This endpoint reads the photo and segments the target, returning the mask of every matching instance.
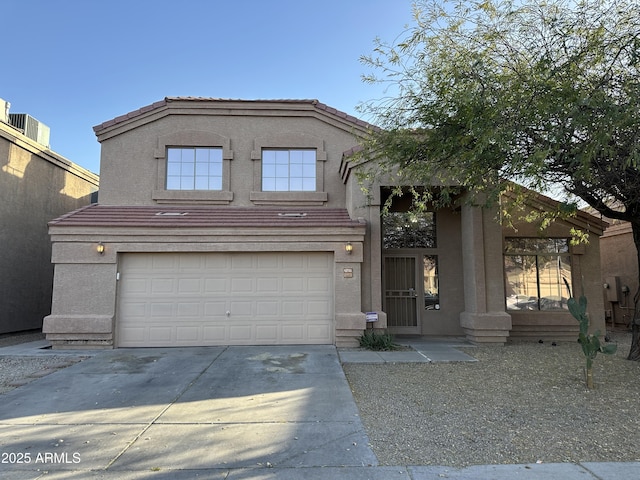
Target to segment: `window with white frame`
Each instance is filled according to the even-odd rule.
[[[262,149],[262,192],[305,192],[316,191],[316,149]]]
[[[223,190],[223,149],[219,147],[167,147],[166,190]]]

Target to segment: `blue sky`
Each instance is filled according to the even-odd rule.
[[[100,147],[91,127],[169,96],[193,96],[252,99],[317,99],[330,106],[362,118],[355,108],[360,102],[382,97],[384,86],[364,84],[360,77],[369,71],[358,59],[373,52],[375,37],[392,42],[411,21],[411,0],[111,0],[104,2],[89,0],[3,0],[2,5],[2,27],[4,43],[0,81],[0,98],[11,102],[11,113],[28,113],[51,128],[51,150],[98,174]]]

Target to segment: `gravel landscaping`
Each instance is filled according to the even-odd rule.
[[[36,379],[49,374],[78,362],[82,358],[51,354],[34,356],[5,356],[0,353],[0,394],[5,393]],[[28,333],[24,334],[9,335],[0,337],[0,347],[4,347],[29,342],[36,341],[44,339],[44,335],[40,333]]]
[[[440,465],[461,467],[478,464],[512,464],[596,461],[640,461],[640,417],[637,412],[640,401],[640,363],[626,360],[630,343],[630,333],[615,332],[611,339],[619,345],[617,354],[609,356],[599,354],[594,363],[595,390],[587,390],[584,378],[584,358],[578,343],[516,343],[501,347],[473,347],[461,349],[479,360],[469,363],[397,364],[345,364],[344,368],[373,449],[382,465]]]

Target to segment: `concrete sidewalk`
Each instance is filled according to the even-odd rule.
[[[443,338],[444,339],[415,336],[396,337],[396,344],[411,348],[407,350],[383,351],[375,351],[360,349],[338,349],[339,356],[342,363],[439,363],[462,362],[477,362],[475,358],[459,350],[460,347],[474,347],[462,339]]]
[[[64,353],[72,356],[90,353],[92,357],[0,396],[0,478],[14,480],[45,479],[285,479],[423,480],[444,478],[459,479],[556,479],[607,480],[640,478],[640,463],[535,464],[474,466],[462,469],[419,466],[380,466],[370,446],[334,346],[296,346],[292,347],[206,347],[163,349],[128,349]],[[62,354],[44,350],[37,354]],[[29,349],[23,345],[20,350],[26,355]]]

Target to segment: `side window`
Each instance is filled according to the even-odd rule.
[[[167,152],[167,177],[166,186],[167,190],[222,190],[223,169],[222,148],[182,147],[168,147]]]
[[[505,238],[505,246],[504,263],[506,283],[506,305],[508,310],[556,310],[567,309],[568,292],[564,283],[565,279],[571,286],[571,256],[569,252],[569,243],[568,239],[546,238],[514,238]]]
[[[284,192],[291,191],[305,192],[310,191],[316,191],[316,151],[311,149],[264,149],[262,152],[262,191]]]

